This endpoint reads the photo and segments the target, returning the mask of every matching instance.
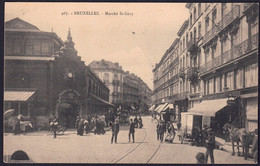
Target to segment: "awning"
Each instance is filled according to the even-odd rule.
[[[160,112],[162,112],[168,109],[169,107],[169,109],[173,109],[173,104],[169,104],[165,107],[164,107],[162,111]]]
[[[165,103],[159,106],[161,107],[156,110],[158,111],[156,112],[161,113],[164,108],[169,104],[167,103]]]
[[[114,107],[115,105],[108,102],[99,97],[94,95],[90,93],[88,94],[90,95],[96,99],[106,104]]]
[[[149,110],[150,111],[154,110],[155,106],[156,105],[154,105],[150,107]]]
[[[31,97],[35,94],[35,91],[5,91],[4,94],[4,101],[18,101],[23,102],[28,100],[32,98]]]
[[[226,106],[227,106],[227,101],[228,99],[226,98],[224,99],[209,100],[205,100],[200,103],[196,105],[192,108],[188,110],[188,112],[195,115],[208,116],[215,116],[216,111],[217,112]]]

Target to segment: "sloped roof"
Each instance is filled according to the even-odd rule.
[[[17,29],[22,30],[26,31],[24,30],[40,31],[39,28],[34,25],[31,24],[17,17],[18,18],[15,18],[6,22],[5,23],[5,28],[8,29]]]
[[[121,66],[117,65],[118,63],[117,64],[112,62],[108,61],[102,59],[101,61],[94,61],[89,64],[89,67],[95,70],[96,69],[113,69],[118,70],[124,72]]]

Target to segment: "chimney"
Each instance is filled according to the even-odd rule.
[[[114,64],[118,67],[119,67],[119,63],[117,62],[115,63]]]

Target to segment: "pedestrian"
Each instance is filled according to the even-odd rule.
[[[199,152],[196,156],[197,162],[197,164],[206,164],[206,161],[204,153]]]
[[[160,122],[158,122],[156,129],[157,136],[157,140],[161,139],[160,138],[160,131],[159,133]]]
[[[172,123],[170,122],[167,123],[167,129],[166,127],[167,131],[167,134],[165,140],[166,141],[170,143],[172,143],[174,139],[175,135],[175,129]]]
[[[206,142],[208,135],[208,131],[207,133],[208,128],[205,124],[203,127],[202,134],[202,143],[201,141],[202,146],[205,146],[206,148]]]
[[[140,115],[139,117],[139,121],[138,119],[139,124],[139,128],[142,128],[143,126],[142,119]]]
[[[79,125],[80,119],[78,115],[75,123],[75,127],[77,130],[77,135],[79,135],[79,129],[78,131],[79,127]]]
[[[51,130],[52,130],[54,134],[54,138],[56,138],[56,134],[58,125],[58,121],[55,115],[54,118],[50,124],[51,128]]]
[[[100,132],[100,119],[96,119],[95,130],[94,129],[94,134],[98,134],[99,136]]]
[[[113,142],[114,139],[116,144],[117,142],[117,138],[119,131],[119,121],[117,118],[113,124],[112,122],[112,132],[111,145]]]
[[[84,125],[85,133],[88,134],[89,132],[89,124],[88,120],[85,119],[84,121]]]
[[[164,122],[165,121],[161,121],[159,127],[159,129],[160,141],[163,142],[164,134],[166,130],[166,126]]]
[[[138,128],[138,119],[136,115],[134,119],[135,128]]]
[[[257,162],[258,164],[258,129],[255,129],[255,136],[253,140],[252,146],[251,153],[256,164]]]
[[[14,135],[16,135],[20,133],[21,131],[21,127],[20,129],[21,124],[20,126],[22,120],[22,116],[18,115],[16,118],[16,122],[14,128]]]
[[[131,139],[130,138],[130,137],[132,133],[133,144],[135,141],[134,137],[135,129],[135,124],[133,123],[133,119],[130,119],[130,123],[129,136],[129,143]]]
[[[205,154],[206,158],[206,164],[208,160],[208,155],[210,155],[211,163],[212,164],[214,164],[214,156],[213,151],[215,147],[215,137],[214,133],[212,129],[209,129],[208,132],[208,137],[206,141],[206,146],[207,150]]]
[[[178,130],[180,130],[181,126],[180,120],[179,122],[178,120],[177,125]]]
[[[82,117],[79,122],[78,129],[79,135],[82,136],[83,136],[84,128],[84,120]]]

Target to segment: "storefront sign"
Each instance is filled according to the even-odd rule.
[[[234,100],[227,100],[227,104],[230,105],[228,106],[236,104],[236,101]]]

